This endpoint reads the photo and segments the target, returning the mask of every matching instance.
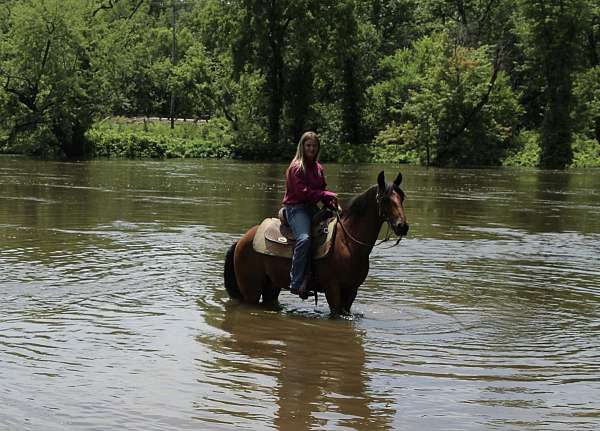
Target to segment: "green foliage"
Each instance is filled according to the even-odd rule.
[[[212,73],[214,68],[212,60],[204,47],[201,43],[196,43],[186,52],[184,57],[173,69],[173,71],[168,80],[168,87],[178,95],[179,106],[178,111],[185,111],[189,116],[197,118],[207,118],[211,116],[215,113],[216,109],[214,90],[214,78]]]
[[[572,126],[569,117],[572,106],[572,76],[576,66],[581,45],[582,12],[587,10],[589,6],[585,0],[573,0],[569,1],[559,0],[522,0],[519,4],[515,18],[516,23],[514,31],[520,40],[519,46],[525,54],[524,68],[530,70],[535,78],[535,85],[539,87],[540,97],[540,110],[542,114],[541,129],[541,151],[540,166],[550,168],[563,168],[568,165],[572,157],[571,140]]]
[[[513,131],[520,112],[518,102],[504,73],[496,71],[490,48],[484,47],[476,49],[451,45],[446,35],[441,33],[418,40],[411,49],[404,49],[382,61],[382,67],[389,77],[370,88],[371,119],[387,119],[385,125],[376,125],[381,131],[373,142],[376,149],[385,141],[395,141],[399,154],[392,158],[399,160],[415,160],[415,154],[421,163],[439,165],[469,165],[498,164],[511,144]]]
[[[424,2],[413,0],[377,0],[373,1],[356,2],[356,10],[359,17],[359,30],[363,32],[374,32],[375,36],[369,39],[368,52],[376,57],[374,65],[378,57],[392,54],[399,48],[408,46],[422,35],[422,17],[418,16],[419,9]],[[370,30],[363,29],[370,26]]]
[[[123,19],[128,10],[121,10],[123,4],[119,2],[120,8],[106,12],[102,11],[99,15],[107,21],[99,20],[103,27],[103,32],[98,41],[100,54],[99,59],[105,67],[99,67],[97,78],[107,86],[108,109],[115,114],[132,115],[146,115],[159,114],[166,115],[169,111],[169,92],[168,83],[171,71],[170,49],[171,43],[168,27],[159,25],[160,21],[148,14],[137,13],[130,19]]]
[[[590,138],[600,138],[600,65],[597,65],[577,74],[574,80],[574,85],[573,92],[575,100],[575,108],[573,111],[573,116],[574,124],[581,134]]]
[[[586,137],[585,135],[575,134],[573,144],[573,159],[569,167],[579,168],[600,167],[600,145],[596,139]]]
[[[91,59],[94,55],[94,46],[86,17],[87,11],[85,3],[74,0],[48,0],[43,2],[33,1],[13,2],[6,6],[11,10],[4,22],[4,31],[0,35],[0,75],[4,94],[0,98],[1,128],[6,136],[6,147],[42,156],[61,154],[69,156],[80,156],[85,152],[83,136],[98,109],[99,88],[94,78],[94,65]]]
[[[98,157],[133,158],[224,158],[232,157],[232,140],[227,122],[219,117],[204,123],[190,123],[176,124],[175,129],[170,129],[170,122],[131,122],[124,119],[106,120],[98,123],[88,131],[87,136],[91,146],[91,155]]]
[[[324,144],[322,158],[328,161],[366,161],[419,163],[446,166],[510,164],[547,167],[586,166],[596,163],[595,143],[600,142],[600,7],[593,0],[475,0],[470,2],[445,0],[286,0],[266,2],[258,0],[190,0],[184,1],[94,0],[3,0],[0,9],[0,152],[14,151],[50,157],[78,157],[90,154],[125,157],[237,157],[247,159],[290,160],[302,131],[317,130]],[[98,123],[86,132],[98,117],[168,116],[174,95],[174,117],[210,120],[183,137],[179,123],[174,134],[152,123],[140,130],[136,124]]]
[[[261,89],[265,78],[258,72],[241,74],[238,81],[228,81],[230,94],[227,96],[232,98],[232,102],[225,112],[227,112],[232,125],[234,144],[234,156],[249,159],[263,159],[270,149],[276,154],[277,150],[269,145],[267,133],[268,118],[264,113],[265,96]]]
[[[538,167],[541,152],[540,143],[540,135],[538,131],[525,130],[521,130],[515,139],[516,145],[512,152],[504,159],[502,164],[505,166],[518,167]]]
[[[340,143],[334,141],[324,146],[321,155],[321,160],[326,162],[353,163],[371,162],[371,155],[369,149],[366,145],[356,145]]]
[[[393,122],[379,132],[372,143],[370,148],[372,161],[389,163],[393,162],[404,163],[420,163],[418,152],[405,143],[414,142],[415,138],[407,135],[414,132],[414,128],[409,124],[404,124],[402,127]]]

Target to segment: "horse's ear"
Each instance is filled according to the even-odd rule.
[[[386,185],[385,180],[384,171],[381,171],[378,176],[377,180],[379,189],[381,191],[385,191],[386,189]]]
[[[394,181],[394,185],[399,187],[402,181],[402,175],[400,171],[398,174],[398,175]]]

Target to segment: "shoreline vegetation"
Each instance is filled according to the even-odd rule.
[[[600,5],[594,0],[497,0],[481,2],[458,2],[434,0],[279,0],[271,3],[254,0],[2,0],[0,7],[0,153],[18,153],[40,158],[80,159],[93,157],[162,158],[187,157],[233,158],[245,160],[290,160],[302,131],[315,130],[323,142],[322,159],[329,162],[398,162],[442,167],[521,166],[560,169],[575,167],[600,167]],[[173,130],[164,118],[203,118],[197,122],[177,121]]]
[[[175,129],[170,129],[170,119],[155,117],[108,117],[94,124],[86,135],[90,157],[107,158],[216,158],[244,158],[237,155],[233,138],[226,121],[191,119],[175,119]],[[397,163],[420,164],[417,155],[413,152],[402,152],[400,145],[393,141],[389,142],[383,141],[376,147],[364,147],[335,145],[328,150],[324,147],[323,159],[327,161],[367,163]],[[518,137],[520,150],[511,153],[501,162],[501,166],[512,167],[538,167],[540,153],[539,133],[525,131]],[[600,168],[600,149],[593,140],[576,136],[573,147],[573,162],[567,167],[574,168]],[[279,157],[272,157],[267,160],[280,161],[287,161],[286,154]]]
[[[95,123],[86,134],[88,153],[91,157],[116,158],[231,158],[233,154],[232,138],[225,121],[209,120],[177,119],[175,127],[171,129],[169,119],[139,117],[132,118],[112,117]]]

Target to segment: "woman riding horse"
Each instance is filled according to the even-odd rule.
[[[405,194],[400,187],[403,176],[399,173],[393,183],[386,183],[383,170],[377,178],[377,184],[353,199],[349,206],[338,219],[333,244],[327,256],[315,261],[312,270],[316,281],[315,290],[325,293],[332,315],[349,314],[359,287],[367,277],[369,266],[369,257],[383,223],[387,222],[391,229],[400,239],[407,234],[409,227],[404,209]],[[257,253],[253,247],[253,240],[259,226],[254,226],[230,247],[226,255],[224,273],[225,287],[230,297],[249,303],[258,304],[262,298],[263,304],[276,301],[282,289],[286,289],[290,282],[290,259]]]
[[[304,299],[308,298],[308,274],[310,270],[310,255],[311,247],[310,240],[311,222],[318,209],[317,202],[322,201],[326,206],[337,209],[337,199],[335,193],[326,190],[326,182],[323,168],[318,159],[320,148],[319,136],[314,132],[310,131],[304,133],[299,141],[296,153],[286,172],[286,188],[283,202],[286,219],[293,232],[295,243],[292,260],[290,276],[290,291]]]

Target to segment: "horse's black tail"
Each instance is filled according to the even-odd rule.
[[[241,294],[237,282],[234,269],[234,254],[237,242],[233,243],[226,253],[224,269],[224,280],[225,288],[231,298],[241,299]]]

